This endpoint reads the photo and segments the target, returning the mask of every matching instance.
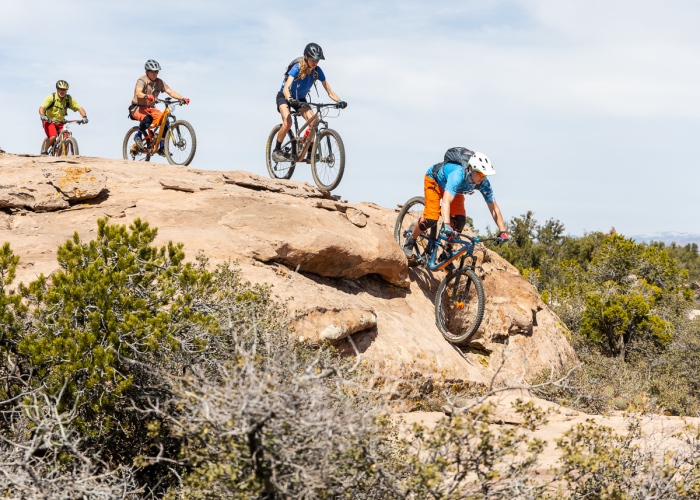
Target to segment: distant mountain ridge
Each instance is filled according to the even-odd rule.
[[[653,241],[662,242],[669,244],[674,242],[678,245],[683,246],[690,244],[695,243],[700,245],[700,234],[697,234],[681,232],[668,231],[666,232],[638,235],[634,235],[628,236],[638,242],[644,242],[648,243]]]

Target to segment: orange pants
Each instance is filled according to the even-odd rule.
[[[154,107],[148,107],[142,106],[137,108],[133,111],[132,116],[140,122],[149,114],[152,118],[154,127],[158,123],[163,113],[163,112]]]
[[[425,207],[423,215],[424,219],[437,221],[440,217],[441,213],[441,202],[444,195],[444,190],[440,188],[436,181],[426,175],[424,179],[424,187]],[[465,199],[463,194],[457,194],[450,204],[450,212],[451,218],[459,215],[466,216],[464,203]]]

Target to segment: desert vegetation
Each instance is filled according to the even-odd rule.
[[[683,246],[636,242],[612,231],[607,234],[596,232],[579,237],[566,236],[563,223],[555,220],[538,223],[531,211],[508,221],[513,241],[497,251],[517,267],[537,289],[543,299],[560,317],[569,329],[572,342],[583,364],[581,370],[576,371],[567,390],[553,389],[547,396],[559,402],[596,413],[611,410],[633,409],[677,415],[700,416],[700,322],[689,320],[688,311],[697,307],[697,292],[700,279],[700,257],[697,244]]]
[[[636,444],[639,426],[631,419],[629,434],[621,437],[591,423],[573,428],[559,441],[560,465],[543,476],[534,473],[545,443],[531,437],[530,430],[547,421],[548,415],[530,402],[517,401],[513,408],[520,422],[505,426],[492,425],[493,406],[485,402],[490,388],[481,388],[467,404],[451,404],[450,415],[431,428],[419,425],[403,431],[392,417],[409,380],[394,380],[366,370],[358,356],[340,356],[329,346],[311,347],[290,334],[285,303],[275,298],[267,285],[246,283],[234,262],[210,268],[205,255],[187,263],[181,244],[153,245],[157,230],[137,219],[130,227],[99,221],[95,240],[82,242],[77,234],[58,248],[59,271],[28,284],[13,284],[19,259],[6,243],[0,254],[0,498],[160,498],[171,499],[266,498],[397,498],[693,498],[700,493],[700,449],[697,429],[677,436],[674,451],[661,455]],[[654,400],[638,404],[671,407],[673,391],[653,391],[650,379],[614,385],[653,359],[643,349],[655,349],[654,380],[672,377],[694,384],[693,361],[684,363],[684,380],[672,364],[682,342],[690,350],[693,336],[679,319],[691,299],[680,264],[661,249],[640,249],[618,236],[592,235],[589,242],[572,243],[582,258],[565,265],[527,265],[527,274],[565,318],[581,353],[605,353],[599,365],[589,361],[574,383],[544,384],[542,390],[550,397],[583,407],[605,409],[617,399],[645,390]],[[604,252],[621,244],[635,264],[602,282],[598,276],[615,256]],[[586,389],[596,382],[617,391],[602,401]],[[593,299],[611,308],[613,313],[584,316]],[[587,286],[596,299],[582,298],[566,287]],[[694,399],[677,400],[678,412],[694,409]],[[611,314],[619,321],[608,331],[599,326]],[[607,364],[620,370],[616,375],[595,373]],[[584,279],[566,284],[565,272],[578,273]],[[450,404],[447,390],[441,397]]]

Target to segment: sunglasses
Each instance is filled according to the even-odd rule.
[[[307,55],[308,59],[312,62],[314,62],[318,63],[320,59],[315,58],[308,56]]]

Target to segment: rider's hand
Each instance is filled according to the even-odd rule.
[[[301,106],[301,101],[300,101],[297,99],[291,98],[287,100],[290,107],[295,107],[297,108]]]
[[[45,115],[41,115],[40,117],[41,121],[46,122],[50,121],[49,120],[49,118]]]
[[[182,100],[186,106],[187,105],[190,103],[190,99],[188,98],[183,98]]]
[[[88,123],[88,119],[87,116],[84,116],[80,122],[82,124],[86,124]]]
[[[149,101],[154,101],[154,96],[149,94],[150,95],[146,95],[146,100]]]
[[[448,238],[453,236],[455,232],[455,230],[448,224],[443,224],[441,231],[442,234],[448,237]]]
[[[508,242],[509,238],[509,236],[507,232],[503,231],[499,235],[496,240],[496,244],[499,245]]]
[[[347,107],[347,102],[340,100],[342,101],[338,101],[336,105],[338,109],[343,109]]]

